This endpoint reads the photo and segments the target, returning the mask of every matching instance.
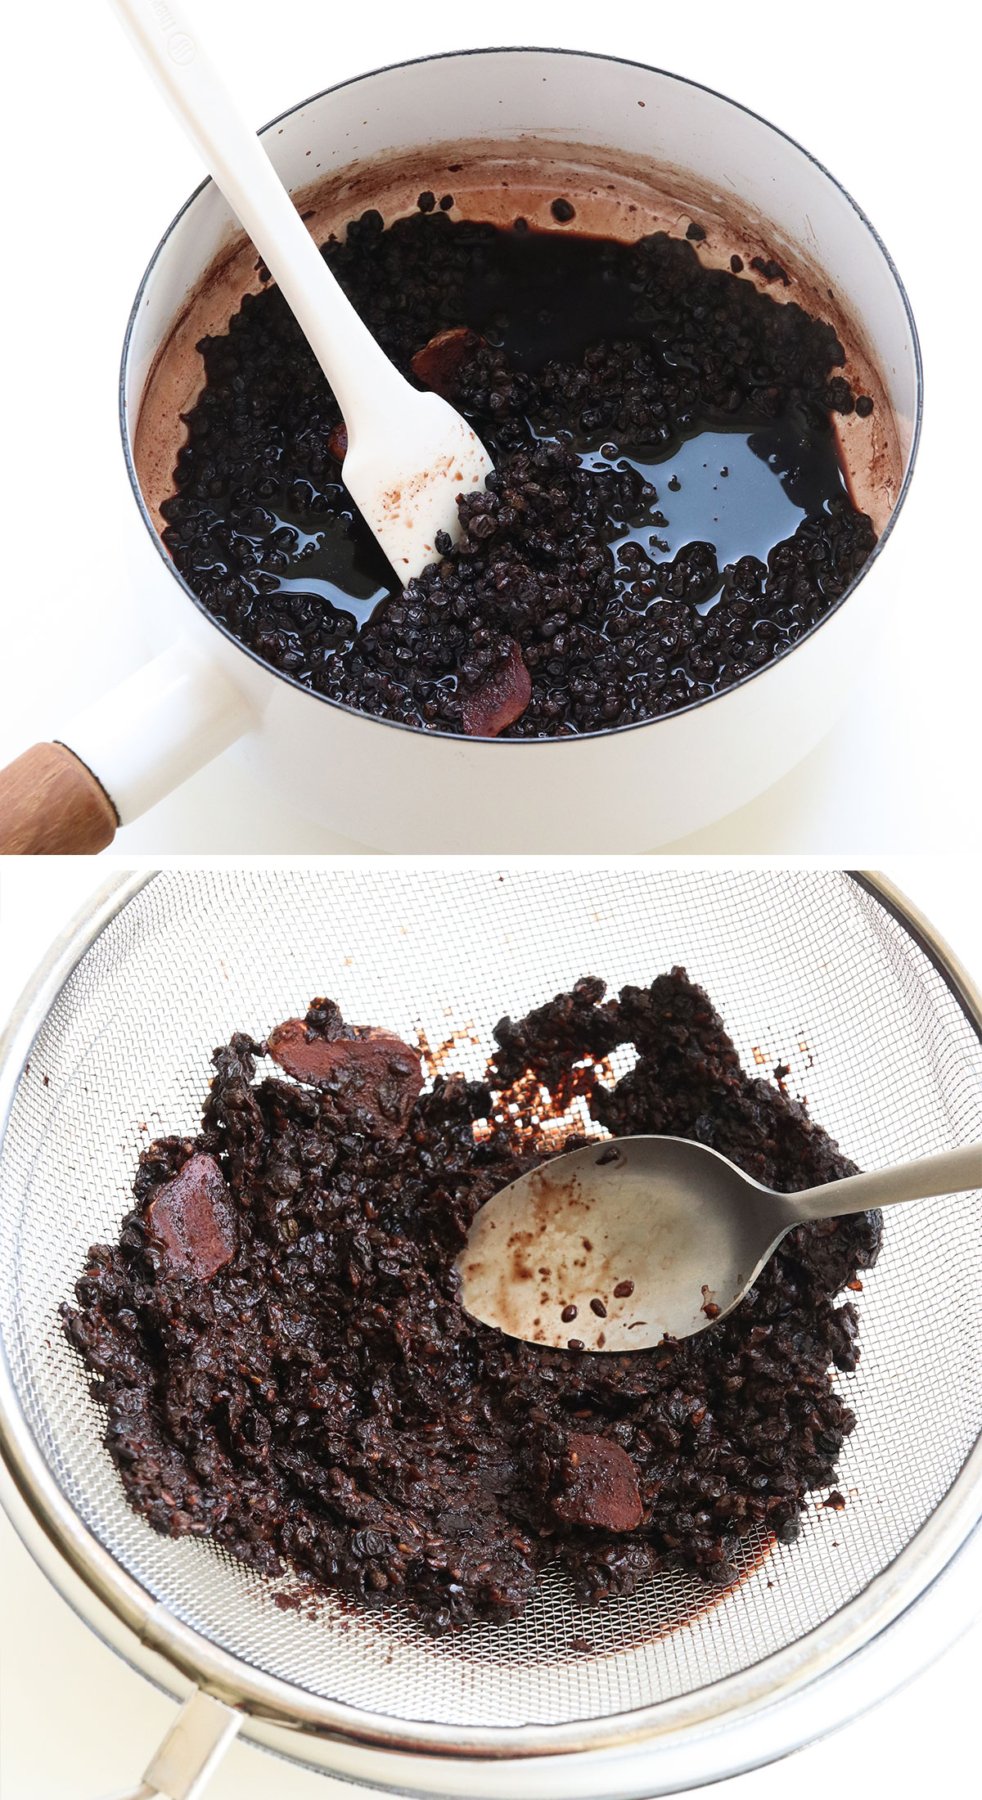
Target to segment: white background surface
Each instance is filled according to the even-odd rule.
[[[379,64],[434,50],[489,43],[559,44],[611,52],[667,67],[728,92],[791,132],[846,184],[881,232],[907,284],[924,343],[928,401],[919,471],[894,540],[870,578],[891,587],[891,624],[871,678],[833,734],[799,769],[739,814],[677,847],[698,851],[825,851],[838,856],[950,847],[969,829],[968,770],[978,758],[977,692],[982,636],[977,577],[961,571],[945,533],[977,513],[976,401],[961,394],[958,269],[975,213],[973,60],[951,42],[943,4],[915,30],[892,25],[882,8],[835,0],[806,8],[772,0],[701,0],[670,7],[496,0],[493,7],[329,5],[317,0],[189,0],[216,44],[227,38],[228,75],[256,126],[324,86]],[[135,611],[125,589],[118,525],[132,506],[116,428],[116,380],[121,340],[132,297],[158,236],[203,172],[105,7],[50,0],[47,6],[21,6],[5,24],[5,138],[18,185],[5,199],[4,404],[8,453],[0,694],[0,762],[63,727],[67,717],[143,658]],[[244,782],[231,752],[121,834],[117,848],[126,852],[318,851],[350,848]]]
[[[749,808],[683,847],[697,850],[833,851],[842,862],[874,857],[908,890],[982,978],[979,866],[907,863],[892,851],[957,849],[976,828],[968,778],[978,767],[978,680],[982,632],[977,579],[960,573],[944,533],[977,513],[976,404],[960,400],[958,270],[976,203],[969,186],[977,112],[972,61],[953,46],[943,6],[915,33],[875,8],[834,0],[812,9],[764,0],[665,7],[498,0],[492,10],[354,5],[349,19],[321,0],[192,0],[197,12],[228,41],[228,73],[256,125],[313,90],[382,62],[471,43],[557,43],[645,59],[721,88],[796,135],[858,198],[887,242],[910,292],[925,355],[929,400],[918,476],[893,543],[873,578],[890,583],[894,621],[873,680],[832,737],[798,771]],[[143,650],[126,593],[116,527],[130,505],[116,429],[116,371],[131,296],[162,228],[201,176],[193,154],[137,67],[107,8],[54,0],[46,7],[20,7],[4,25],[3,125],[6,151],[4,329],[5,500],[3,630],[0,639],[0,761],[59,729],[59,722],[141,660]],[[53,1593],[0,1516],[0,1792],[5,1800],[81,1800],[133,1784],[173,1716],[173,1706],[103,1648]],[[794,1759],[727,1785],[735,1800],[827,1800],[833,1790],[907,1800],[967,1782],[977,1760],[979,1630],[868,1718]],[[119,837],[121,852],[320,851],[342,847],[281,803],[247,790],[227,757]],[[96,884],[92,865],[44,863],[0,868],[0,1015],[5,1013],[49,939]],[[235,1745],[208,1791],[219,1800],[320,1800],[352,1791]]]
[[[95,1639],[47,1584],[0,1513],[0,1792],[4,1800],[91,1800],[134,1784],[174,1715],[174,1706]],[[982,1633],[978,1627],[910,1686],[838,1734],[801,1752],[791,1764],[776,1764],[709,1791],[744,1800],[826,1800],[837,1791],[858,1799],[921,1800],[922,1795],[974,1791],[969,1771],[977,1766],[979,1676],[982,1672]],[[2,1020],[50,941],[107,872],[88,862],[21,862],[0,866],[0,1015]],[[977,981],[982,977],[982,859],[925,860],[894,858],[883,866],[949,941]],[[209,1800],[323,1800],[353,1793],[352,1787],[273,1761],[255,1748],[235,1743],[208,1789]]]

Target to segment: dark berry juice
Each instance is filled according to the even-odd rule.
[[[778,297],[785,277],[776,262],[761,266],[772,291],[763,291],[742,267],[706,268],[694,243],[659,232],[632,244],[578,235],[565,214],[549,232],[454,220],[423,194],[419,212],[388,227],[369,211],[322,253],[387,353],[418,384],[437,388],[471,419],[496,462],[486,492],[460,497],[461,538],[404,590],[347,496],[342,477],[344,437],[339,408],[276,288],[246,297],[225,334],[201,341],[206,377],[163,509],[166,543],[178,568],[215,618],[274,668],[322,695],[379,716],[442,731],[530,738],[610,729],[655,717],[714,694],[772,661],[827,614],[860,570],[876,543],[871,520],[852,505],[840,461],[832,414],[871,410],[837,371],[845,358],[833,327]]]

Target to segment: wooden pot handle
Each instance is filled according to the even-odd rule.
[[[92,854],[111,844],[120,820],[113,803],[94,775],[67,747],[57,743],[36,744],[0,772],[0,855]]]

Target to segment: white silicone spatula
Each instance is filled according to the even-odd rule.
[[[436,533],[458,536],[456,495],[481,489],[493,463],[473,430],[443,397],[414,389],[390,362],[333,278],[259,141],[240,116],[178,0],[110,0],[199,151],[211,175],[252,240],[294,314],[341,407],[349,441],[342,472],[346,486],[403,583],[434,560]]]

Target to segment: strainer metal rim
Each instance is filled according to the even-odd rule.
[[[448,1756],[478,1759],[528,1758],[586,1752],[721,1728],[805,1689],[866,1648],[927,1592],[972,1536],[982,1517],[982,1439],[978,1440],[942,1500],[894,1561],[823,1624],[749,1668],[682,1695],[586,1723],[468,1728],[388,1718],[318,1696],[259,1671],[179,1621],[105,1550],[64,1497],[41,1455],[19,1403],[5,1354],[0,1346],[0,1498],[29,1551],[76,1613],[143,1674],[179,1698],[187,1681],[241,1712],[296,1731],[415,1756]],[[0,1149],[23,1068],[49,1009],[77,965],[106,927],[162,871],[141,871],[114,878],[95,894],[57,939],[22,995],[0,1040]],[[848,873],[908,931],[940,974],[982,1042],[982,994],[937,931],[890,880],[879,873]],[[106,1609],[124,1632],[106,1631]]]

